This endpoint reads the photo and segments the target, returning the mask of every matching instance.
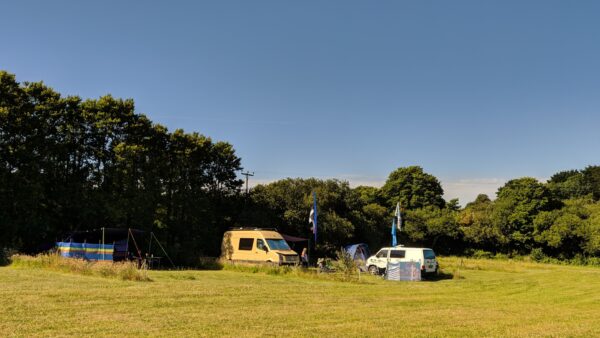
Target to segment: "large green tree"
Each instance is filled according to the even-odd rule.
[[[474,201],[467,204],[464,209],[459,212],[458,219],[458,223],[466,241],[471,248],[476,248],[491,251],[496,251],[500,245],[504,242],[505,238],[502,233],[500,228],[495,226],[492,220],[492,213],[494,204],[488,196],[480,193]]]
[[[445,202],[443,198],[443,190],[440,183],[436,177],[430,174],[424,172],[422,168],[417,166],[411,166],[409,167],[399,168],[391,173],[381,190],[382,201],[389,207],[393,207],[399,202],[403,208],[410,209],[415,209],[430,206],[435,206],[441,208],[445,207]]]
[[[593,197],[596,201],[600,200],[600,166],[587,166],[582,172],[584,184]]]
[[[515,251],[522,253],[529,253],[533,245],[533,221],[537,214],[543,211],[548,211],[560,207],[560,202],[556,200],[547,187],[534,178],[525,177],[508,181],[503,187],[499,188],[492,212],[491,219],[493,226],[499,230],[499,234],[498,238],[500,246],[506,251],[510,252]]]
[[[548,182],[547,185],[551,192],[560,199],[579,198],[591,193],[590,187],[585,184],[584,175],[578,170],[568,170],[559,172],[553,175]]]
[[[550,211],[544,211],[539,213],[534,220],[534,233],[535,239],[545,250],[550,255],[566,258],[570,258],[580,254],[589,255],[596,255],[600,253],[600,202],[595,202],[588,198],[573,199],[566,200],[563,208]]]

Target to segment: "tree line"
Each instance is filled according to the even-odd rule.
[[[319,222],[323,235],[316,247],[323,253],[329,253],[345,244],[353,242],[366,242],[374,249],[391,244],[391,225],[396,202],[402,206],[403,223],[399,243],[431,247],[441,254],[468,254],[478,250],[492,254],[515,255],[527,255],[531,253],[562,259],[593,257],[600,255],[600,166],[589,166],[585,169],[558,172],[546,184],[529,177],[514,179],[499,188],[494,200],[481,193],[474,201],[461,208],[456,198],[445,202],[441,185],[437,178],[424,172],[418,165],[395,169],[381,188],[361,186],[353,189],[345,182],[335,180],[297,179],[286,179],[252,189],[253,215],[253,225],[268,224],[278,224],[285,232],[309,234],[306,216],[310,206],[310,191],[315,190],[319,198]]]
[[[212,254],[219,250],[221,244],[215,240],[227,228],[234,225],[241,182],[237,176],[241,161],[230,144],[213,140],[197,133],[186,133],[182,130],[169,131],[163,126],[153,123],[144,115],[135,112],[133,100],[116,99],[109,95],[96,99],[83,100],[76,96],[64,97],[41,82],[19,84],[12,74],[0,71],[0,247],[13,248],[26,253],[34,253],[46,249],[72,231],[109,227],[129,227],[152,231],[167,244],[172,255],[182,264],[190,262],[192,256]]]
[[[399,243],[432,247],[441,254],[463,254],[479,250],[495,254],[518,255],[536,254],[563,259],[598,256],[600,249],[600,166],[555,173],[547,183],[528,177],[511,180],[499,189],[494,200],[484,194],[462,208],[456,199],[445,202],[440,181],[417,166],[403,167],[392,172],[381,188],[363,186],[352,189],[346,181],[290,178],[255,187],[245,196],[238,174],[241,169],[241,160],[230,143],[214,141],[203,135],[176,130],[172,132],[135,111],[134,102],[107,96],[84,100],[76,96],[63,96],[41,82],[19,83],[12,74],[0,70],[0,248],[12,248],[29,254],[45,250],[71,231],[110,227],[129,227],[156,232],[178,264],[193,265],[199,256],[219,256],[222,233],[232,226],[276,227],[283,233],[307,238],[311,235],[308,220],[314,190],[318,196],[319,234],[316,249],[318,255],[331,255],[342,245],[364,242],[374,249],[390,244],[393,212],[397,202],[402,206],[403,223]]]

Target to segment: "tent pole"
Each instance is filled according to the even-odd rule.
[[[128,260],[129,256],[128,248],[129,240],[129,231],[128,229],[127,236],[126,251],[126,255],[125,259]]]
[[[175,266],[173,262],[160,243],[156,237],[153,233],[152,231],[151,233],[151,237],[155,237],[154,238],[159,246],[162,250],[165,255],[169,260],[172,265],[173,269]]]
[[[142,258],[141,253],[141,252],[138,246],[134,236],[130,228],[128,230],[131,235],[131,237],[133,241],[138,254],[138,257],[141,263]]]

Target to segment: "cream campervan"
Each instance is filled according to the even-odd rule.
[[[265,263],[269,263],[281,265],[295,265],[299,263],[299,257],[297,253],[291,250],[284,238],[274,229],[257,229],[240,228],[238,229],[232,229],[224,233],[222,245],[222,258],[228,260],[240,262]]]

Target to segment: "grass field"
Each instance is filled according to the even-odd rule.
[[[151,282],[137,282],[51,271],[43,269],[7,267],[0,268],[0,337],[15,336],[171,336],[421,336],[425,337],[468,336],[600,336],[600,268],[578,267],[504,261],[467,260],[444,258],[441,265],[455,274],[455,278],[431,282],[389,282],[370,276],[362,277],[362,283],[338,282],[290,275],[276,276],[258,273],[231,271],[150,271]]]

